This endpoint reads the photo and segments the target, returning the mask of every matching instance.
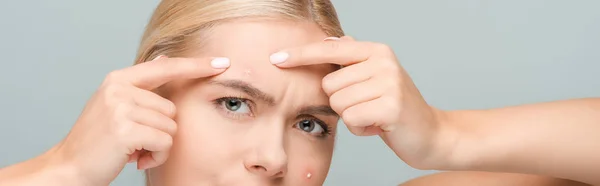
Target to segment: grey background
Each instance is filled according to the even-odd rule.
[[[480,109],[561,99],[600,96],[600,1],[592,0],[565,1],[561,0],[505,0],[501,1],[475,0],[433,1],[334,0],[346,32],[358,39],[383,42],[392,46],[428,101],[435,106],[445,109]],[[40,154],[60,140],[67,132],[87,100],[107,72],[130,65],[134,58],[140,36],[157,0],[115,0],[93,1],[66,0],[48,1],[44,0],[12,1],[2,0],[0,4],[0,127],[0,167],[22,161]],[[395,185],[428,172],[411,169],[402,162],[376,137],[354,137],[342,126],[331,171],[326,185]],[[142,174],[130,165],[112,185],[142,185]]]

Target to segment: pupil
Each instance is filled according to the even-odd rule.
[[[240,108],[241,104],[242,103],[238,100],[229,100],[228,102],[227,100],[227,105],[226,105],[229,110],[234,111],[238,110]]]
[[[300,128],[305,131],[308,132],[312,131],[314,128],[315,127],[313,123],[309,120],[304,120],[300,122]]]

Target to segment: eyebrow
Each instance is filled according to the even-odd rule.
[[[323,105],[319,105],[321,106],[310,106],[302,108],[298,113],[298,115],[319,115],[334,116],[339,117],[339,115],[329,106]]]
[[[249,83],[244,81],[238,80],[211,80],[207,83],[212,84],[216,84],[243,92],[249,96],[266,103],[269,105],[275,105],[275,100],[273,96],[266,93],[255,87]],[[310,106],[302,108],[298,113],[298,115],[320,115],[333,116],[340,117],[330,106],[322,105],[317,106]]]
[[[249,96],[259,100],[268,104],[269,105],[274,105],[275,101],[274,97],[266,93],[246,82],[238,80],[228,80],[220,81],[216,80],[212,80],[207,83],[212,84],[217,84],[225,87],[234,89],[243,92]]]

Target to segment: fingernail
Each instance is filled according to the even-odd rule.
[[[163,55],[160,55],[156,57],[151,61],[154,61],[166,56]]]
[[[219,58],[215,58],[211,61],[211,65],[213,68],[220,69],[228,68],[230,65],[230,60],[228,58],[224,58],[220,57]]]
[[[328,37],[323,40],[324,41],[338,41],[342,40],[338,37]]]
[[[270,62],[273,64],[279,64],[284,62],[289,58],[289,54],[285,52],[279,52],[272,54],[270,57]]]

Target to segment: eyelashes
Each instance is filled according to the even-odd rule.
[[[318,137],[325,137],[331,135],[332,130],[330,126],[321,120],[313,116],[309,115],[301,115],[299,120],[295,123],[295,127],[305,132]]]
[[[253,102],[247,99],[239,97],[221,97],[223,98],[215,99],[214,103],[217,109],[224,112],[231,117],[233,117],[236,119],[242,119],[242,117],[253,117],[254,107],[255,107]]]
[[[218,111],[224,114],[226,117],[237,120],[242,120],[249,117],[254,117],[256,107],[255,103],[248,99],[242,97],[230,96],[219,98],[213,101],[213,103]],[[311,115],[304,114],[297,117],[294,123],[293,127],[303,132],[315,137],[320,138],[324,138],[330,135],[332,130],[330,125],[315,117]]]

